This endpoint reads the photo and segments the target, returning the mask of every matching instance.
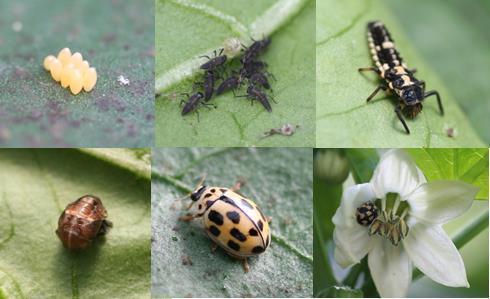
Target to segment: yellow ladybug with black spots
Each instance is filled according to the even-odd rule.
[[[257,205],[251,200],[235,192],[240,188],[240,182],[231,188],[215,187],[202,185],[203,180],[198,186],[190,195],[192,202],[189,209],[197,203],[197,212],[180,218],[182,220],[187,221],[197,218],[202,217],[202,222],[207,234],[215,243],[226,251],[231,256],[243,261],[244,272],[248,272],[249,268],[247,258],[261,254],[267,249],[271,241],[270,227],[269,226],[270,219],[265,216]]]

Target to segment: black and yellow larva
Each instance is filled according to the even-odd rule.
[[[411,134],[403,116],[410,118],[414,118],[422,109],[422,101],[429,96],[435,95],[437,99],[441,115],[445,115],[440,97],[438,92],[434,90],[425,92],[425,81],[418,80],[414,75],[417,69],[408,69],[399,53],[395,48],[395,44],[389,32],[381,21],[373,21],[368,23],[367,28],[368,43],[375,67],[371,67],[359,68],[359,71],[374,71],[384,80],[367,99],[368,103],[380,90],[390,90],[399,97],[399,101],[395,109],[395,112],[406,130],[407,134]]]

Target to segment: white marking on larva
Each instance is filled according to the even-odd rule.
[[[368,35],[368,40],[371,44],[373,41],[373,39],[369,33]]]
[[[395,72],[396,70],[396,74],[400,75],[405,74],[407,73],[404,68],[400,66],[395,66],[397,67],[394,67]]]
[[[382,47],[386,49],[389,49],[394,48],[394,44],[390,41],[386,41],[382,43]]]
[[[378,54],[377,53],[375,49],[373,47],[370,52],[374,55]]]
[[[389,69],[389,65],[386,63],[384,63],[383,66],[384,69],[387,70]]]
[[[375,46],[376,51],[380,51],[381,50],[380,46]]]
[[[371,42],[370,44],[369,42],[369,47],[372,48],[374,48],[374,44]]]
[[[409,76],[405,75],[402,75],[402,78],[404,82],[402,86],[404,87],[406,86],[410,86],[415,84],[411,81],[411,80]]]

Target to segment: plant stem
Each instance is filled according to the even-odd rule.
[[[465,227],[453,238],[453,242],[458,249],[462,248],[465,245],[475,237],[482,231],[488,227],[489,212],[487,211],[473,220],[470,224]],[[416,269],[413,274],[413,281],[421,277],[422,277],[423,273]]]

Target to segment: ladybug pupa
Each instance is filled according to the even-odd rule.
[[[107,216],[107,212],[101,201],[98,197],[91,195],[85,195],[73,202],[67,205],[67,206],[59,218],[56,233],[59,238],[65,247],[71,250],[82,250],[88,247],[96,237],[106,234],[109,229],[112,225],[111,221],[106,220]]]
[[[59,53],[57,57],[50,55],[45,58],[43,64],[44,68],[51,73],[52,78],[56,81],[60,82],[63,88],[70,88],[70,91],[75,95],[79,93],[83,89],[87,92],[91,91],[95,86],[97,79],[97,74],[96,69],[90,66],[88,62],[84,60],[81,54],[77,52],[72,55],[69,48],[64,48]]]
[[[239,182],[232,188],[205,186],[203,178],[196,188],[190,195],[192,202],[188,209],[193,206],[197,206],[197,210],[193,213],[187,215],[180,218],[180,220],[189,221],[195,218],[202,217],[202,224],[208,236],[215,244],[224,249],[226,253],[235,258],[242,260],[245,273],[249,271],[248,257],[256,256],[264,252],[270,244],[271,240],[271,234],[269,225],[270,219],[266,217],[260,209],[252,200],[245,197],[237,192],[240,186]]]

